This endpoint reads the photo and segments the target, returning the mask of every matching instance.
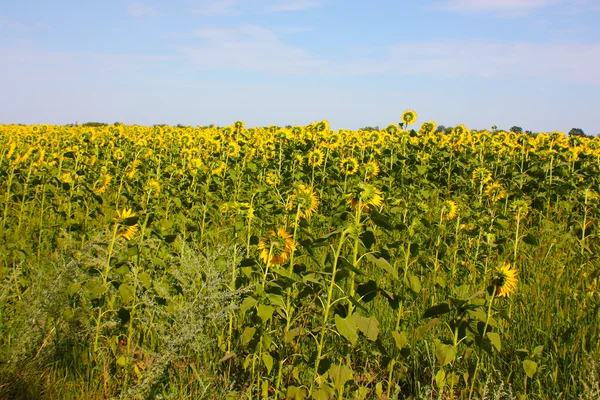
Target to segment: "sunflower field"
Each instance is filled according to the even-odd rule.
[[[437,133],[434,121],[416,125],[417,115],[409,109],[397,123],[382,130],[331,130],[327,120],[305,126],[247,128],[242,121],[226,127],[109,126],[89,127],[0,125],[0,398],[297,399],[596,399],[600,397],[600,241],[598,235],[600,176],[600,138],[569,137],[560,132],[527,134],[498,131],[472,131],[460,124],[449,133]]]

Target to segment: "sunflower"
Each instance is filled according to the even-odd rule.
[[[493,289],[495,286],[495,292],[497,296],[502,297],[509,297],[512,293],[516,291],[518,280],[517,276],[518,272],[514,269],[512,269],[510,263],[506,263],[494,270],[494,274],[490,285]]]
[[[347,195],[347,201],[350,206],[355,210],[359,205],[359,203],[362,204],[361,211],[367,211],[371,208],[375,208],[380,207],[383,203],[383,197],[381,191],[370,184],[366,183],[360,183],[355,190]]]
[[[112,176],[107,174],[105,177],[103,182],[101,186],[93,192],[97,195],[104,193],[110,184],[112,180]]]
[[[113,155],[113,158],[116,160],[122,160],[124,157],[125,156],[123,151],[120,149],[116,149]]]
[[[495,182],[494,183],[490,183],[486,188],[485,192],[488,197],[494,202],[496,202],[506,197],[506,193],[504,188],[502,184]]]
[[[276,171],[271,171],[266,174],[265,182],[270,186],[277,186],[280,182],[281,181],[280,177]]]
[[[297,167],[302,167],[302,166],[304,162],[304,157],[302,156],[303,155],[298,153],[294,155],[294,160]]]
[[[259,251],[259,256],[260,260],[267,264],[283,265],[288,260],[291,253],[296,248],[291,234],[286,231],[284,227],[279,227],[276,232],[272,230],[267,236],[260,239],[257,248]]]
[[[445,200],[442,206],[442,217],[445,221],[449,221],[453,219],[457,216],[458,212],[458,206],[455,200]]]
[[[344,174],[348,176],[353,175],[358,171],[358,167],[359,165],[358,160],[354,157],[346,157],[341,160],[339,165],[340,167],[340,171]]]
[[[211,170],[211,174],[214,175],[221,175],[225,170],[227,166],[227,164],[223,161],[219,161],[219,165],[215,168]]]
[[[158,180],[154,179],[150,179],[147,183],[144,188],[145,191],[150,193],[154,197],[158,197],[160,193],[161,189],[161,186]]]
[[[415,123],[417,119],[417,114],[415,111],[411,110],[407,110],[402,114],[401,119],[404,123],[406,126]]]
[[[300,184],[294,191],[290,197],[288,205],[288,210],[293,210],[297,209],[300,217],[308,218],[314,214],[317,210],[319,203],[319,197],[314,191],[312,187]]]
[[[117,226],[117,230],[116,232],[117,236],[125,238],[126,240],[130,240],[134,237],[138,230],[139,226],[137,222],[136,214],[130,209],[125,208],[125,209],[118,211],[114,219]]]
[[[492,173],[487,169],[483,167],[479,167],[474,170],[472,174],[472,178],[475,183],[484,184],[488,182],[492,179]]]
[[[517,221],[522,219],[528,214],[529,210],[529,204],[527,200],[521,199],[517,199],[512,202],[510,206],[511,211],[515,214],[514,217]]]
[[[380,169],[379,165],[376,160],[372,160],[370,161],[364,165],[365,173],[365,179],[369,180],[374,178],[378,176]]]
[[[230,158],[235,158],[239,157],[241,149],[239,145],[234,141],[230,141],[227,146],[226,151],[227,149],[227,153]]]
[[[321,165],[324,161],[324,152],[319,149],[315,149],[311,151],[310,151],[308,155],[308,164],[313,167],[317,167]]]
[[[435,132],[437,128],[437,124],[433,121],[429,121],[431,122],[427,122],[423,123],[421,127],[419,132],[422,134],[430,134]]]

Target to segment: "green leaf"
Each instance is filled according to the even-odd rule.
[[[150,276],[144,271],[140,273],[138,277],[141,283],[144,288],[149,289],[152,287],[152,281]]]
[[[450,307],[448,303],[441,303],[439,304],[431,307],[426,310],[423,316],[423,318],[428,318],[433,317],[447,313],[450,311]]]
[[[409,272],[407,274],[407,278],[410,289],[414,291],[415,293],[419,293],[421,290],[421,284],[419,278],[415,275]]]
[[[527,244],[534,246],[538,246],[539,245],[539,241],[538,240],[535,236],[530,233],[529,234],[524,237],[523,237],[522,241]]]
[[[453,345],[449,345],[440,343],[436,347],[435,354],[439,364],[442,367],[448,364],[454,360],[457,352],[457,348]]]
[[[357,327],[367,338],[368,340],[372,341],[376,341],[378,336],[379,330],[379,323],[375,317],[364,317],[358,314],[354,314],[352,316]]]
[[[257,300],[254,298],[250,296],[249,296],[245,298],[240,306],[240,311],[242,315],[246,313],[249,309],[253,307],[257,304]]]
[[[385,258],[381,257],[378,258],[371,254],[367,254],[366,256],[367,260],[368,260],[374,263],[375,265],[388,273],[396,279],[398,279],[398,273],[397,269],[393,268],[392,266]]]
[[[375,242],[375,236],[373,232],[372,231],[366,230],[360,236],[360,238],[363,244],[366,249],[371,249],[371,248]]]
[[[439,318],[435,318],[431,320],[426,324],[416,329],[415,336],[416,334],[417,339],[421,339],[424,335],[432,329],[438,324],[440,323],[440,319]]]
[[[284,338],[284,343],[289,343],[291,342],[298,336],[303,333],[303,328],[300,327],[292,329],[285,333]]]
[[[393,331],[392,334],[394,340],[397,348],[401,350],[405,347],[406,347],[408,341],[406,332],[402,331],[401,332],[395,331]]]
[[[131,286],[127,284],[121,284],[119,287],[119,293],[121,298],[124,303],[130,303],[134,297],[135,295],[135,289]]]
[[[446,374],[444,370],[443,369],[439,369],[435,376],[435,380],[436,384],[439,389],[443,389],[446,383]]]
[[[339,390],[351,379],[353,378],[353,370],[349,366],[345,365],[332,365],[329,369],[329,375],[334,383],[334,387]]]
[[[286,307],[283,297],[280,295],[270,293],[266,295],[272,305],[285,309]]]
[[[289,386],[287,387],[286,396],[286,400],[303,400],[307,398],[308,394],[305,388],[293,386]]]
[[[262,322],[266,322],[271,319],[275,308],[272,306],[261,304],[257,307],[257,313],[259,317],[264,321]]]
[[[527,376],[531,379],[535,374],[537,370],[537,363],[534,361],[530,360],[527,360],[523,361],[523,368]]]
[[[502,347],[501,344],[501,339],[498,333],[494,332],[488,332],[487,335],[493,345],[497,350],[499,352],[501,352]]]
[[[273,366],[273,358],[270,354],[266,353],[264,355],[263,353],[262,359],[264,364],[267,369],[267,372],[270,374],[272,370]]]
[[[351,318],[342,318],[336,314],[335,317],[335,323],[337,331],[344,337],[354,345],[358,339],[357,328],[353,319]]]
[[[77,293],[80,289],[81,287],[81,283],[73,283],[69,288],[69,295],[73,295]]]
[[[247,345],[253,338],[255,334],[256,330],[256,328],[252,327],[246,327],[242,335],[242,345]]]

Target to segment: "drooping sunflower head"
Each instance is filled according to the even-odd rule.
[[[311,151],[310,151],[308,155],[308,164],[313,167],[317,167],[321,165],[324,161],[324,156],[325,158],[323,151],[319,149],[315,149]]]
[[[496,296],[501,297],[508,297],[517,290],[518,274],[517,270],[512,268],[510,263],[504,263],[504,264],[496,268],[493,274],[492,279],[490,285],[492,289],[495,288]]]
[[[379,165],[376,160],[372,160],[365,164],[364,163],[365,177],[368,181],[369,180],[374,178],[378,176],[380,169]]]
[[[407,110],[401,115],[401,120],[404,122],[405,126],[415,123],[417,120],[417,114],[415,111],[411,110]]]
[[[319,198],[312,187],[300,184],[294,191],[290,197],[288,205],[288,210],[297,210],[300,217],[308,218],[314,214],[317,210],[319,203]]]
[[[472,176],[473,181],[477,184],[484,184],[488,182],[492,179],[492,174],[487,168],[483,167],[478,167],[473,171]]]
[[[449,221],[455,218],[458,214],[458,204],[453,200],[445,200],[442,205],[442,219],[445,221]]]
[[[116,225],[116,234],[118,237],[122,237],[128,240],[132,240],[136,234],[139,228],[138,219],[135,213],[131,209],[125,208],[121,210],[117,210],[116,215],[114,218],[114,221]]]
[[[502,184],[498,183],[499,182],[495,182],[490,184],[486,187],[485,193],[491,201],[496,202],[506,197],[506,192]]]
[[[123,150],[117,148],[113,154],[113,158],[116,160],[122,160],[124,157],[125,156]]]
[[[379,208],[383,203],[383,196],[381,191],[371,184],[362,182],[355,189],[347,195],[347,202],[354,210],[360,206],[362,211],[367,211],[371,208]]]
[[[524,218],[528,214],[529,210],[529,203],[527,200],[523,199],[517,199],[512,202],[510,206],[510,210],[514,213],[514,217],[516,220],[520,220]]]
[[[295,250],[295,244],[291,234],[287,232],[285,228],[279,227],[276,232],[272,229],[267,236],[261,238],[257,246],[260,260],[266,264],[281,265],[285,264],[289,258],[292,251]]]
[[[218,161],[216,166],[214,167],[216,168],[211,169],[211,174],[214,175],[222,175],[225,170],[227,166],[227,165],[224,161],[220,160],[222,161]]]
[[[350,176],[355,174],[358,170],[359,165],[358,160],[354,157],[346,157],[342,159],[341,160],[339,166],[340,167],[340,171],[345,175]]]

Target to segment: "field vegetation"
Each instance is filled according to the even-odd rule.
[[[193,127],[102,125],[94,126],[0,125],[0,398],[75,398],[354,399],[423,398],[438,399],[596,399],[600,397],[600,244],[598,233],[600,178],[600,139],[553,132],[536,134],[498,131],[471,131],[462,125],[437,133],[434,121],[416,125],[417,113],[406,111],[399,122],[381,130],[331,131],[327,120],[306,126],[247,128],[241,121],[226,127]]]

